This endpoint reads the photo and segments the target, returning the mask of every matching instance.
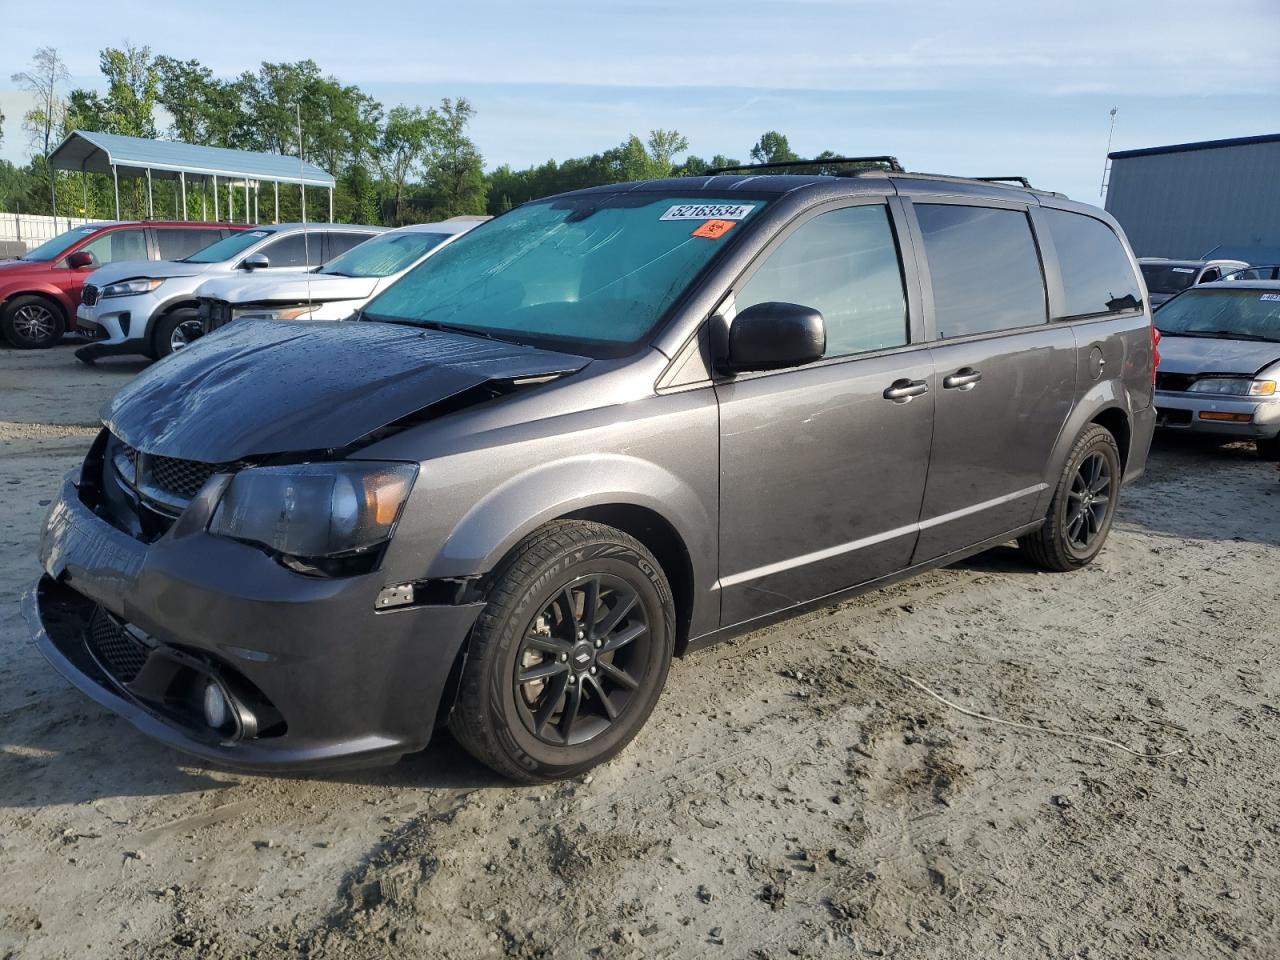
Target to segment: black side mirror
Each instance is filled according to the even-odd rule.
[[[256,269],[264,269],[269,268],[270,264],[269,258],[265,255],[260,253],[248,256],[240,263],[240,268],[248,271],[252,271]]]
[[[95,255],[90,251],[83,250],[74,252],[67,257],[67,264],[69,268],[76,269],[86,269],[96,266],[97,263]]]
[[[821,359],[826,349],[825,325],[821,312],[811,307],[786,302],[764,302],[748,307],[737,314],[729,328],[726,364],[730,371],[754,371],[792,367]]]

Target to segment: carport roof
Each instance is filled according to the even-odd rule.
[[[156,179],[177,179],[181,172],[192,178],[218,177],[227,179],[285,183],[331,188],[335,185],[334,176],[312,164],[299,162],[297,158],[275,154],[195,145],[174,141],[157,140],[78,130],[72,132],[50,155],[49,162],[54,169],[111,174],[113,165],[124,176],[142,176],[148,169]]]

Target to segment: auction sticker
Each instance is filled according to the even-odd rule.
[[[716,220],[737,221],[745,219],[755,208],[755,204],[680,204],[671,206],[659,219],[663,221],[678,220],[699,220],[703,221]]]
[[[719,239],[736,225],[734,221],[721,219],[712,219],[706,221],[693,231],[690,236],[696,238]]]
[[[1260,301],[1280,301],[1280,294],[1270,293],[1260,295]]]

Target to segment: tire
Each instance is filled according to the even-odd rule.
[[[1099,553],[1109,533],[1117,504],[1122,474],[1118,447],[1112,433],[1095,423],[1084,430],[1072,447],[1054,493],[1044,524],[1039,530],[1019,538],[1019,546],[1037,565],[1052,571],[1068,571],[1087,565]],[[1090,480],[1095,467],[1099,467],[1098,479]]]
[[[1258,456],[1263,460],[1269,462],[1280,462],[1280,436],[1275,437],[1255,440],[1255,444]]]
[[[171,311],[159,318],[152,335],[151,344],[151,354],[157,360],[169,356],[203,336],[203,329],[197,317],[197,311],[193,308],[180,308]]]
[[[656,705],[666,680],[674,648],[674,606],[668,582],[653,555],[635,539],[614,528],[586,521],[557,521],[523,540],[495,570],[487,602],[474,627],[461,672],[459,689],[447,722],[456,740],[476,758],[510,780],[534,783],[573,777],[613,757],[636,735]],[[633,689],[613,678],[619,674],[635,684]],[[597,602],[588,608],[593,583]],[[566,722],[571,705],[580,709]]]
[[[11,346],[18,349],[47,349],[58,343],[66,331],[66,318],[62,309],[57,303],[45,297],[37,295],[21,295],[11,298],[0,310],[0,331]]]

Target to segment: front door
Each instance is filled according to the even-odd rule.
[[[778,238],[734,292],[734,310],[769,301],[800,303],[820,310],[827,329],[825,359],[806,367],[740,376],[717,383],[721,425],[720,576],[723,625],[741,623],[894,572],[908,564],[915,544],[933,426],[932,360],[920,340],[918,307],[906,284],[890,207],[882,200],[812,214]]]
[[[1046,468],[1075,396],[1076,346],[1070,327],[1049,324],[1045,279],[1031,223],[1025,208],[917,201],[913,205],[926,263],[925,302],[934,365],[935,429],[919,539],[913,562],[926,561],[1005,533],[1032,521],[1038,500],[1047,485]]]

